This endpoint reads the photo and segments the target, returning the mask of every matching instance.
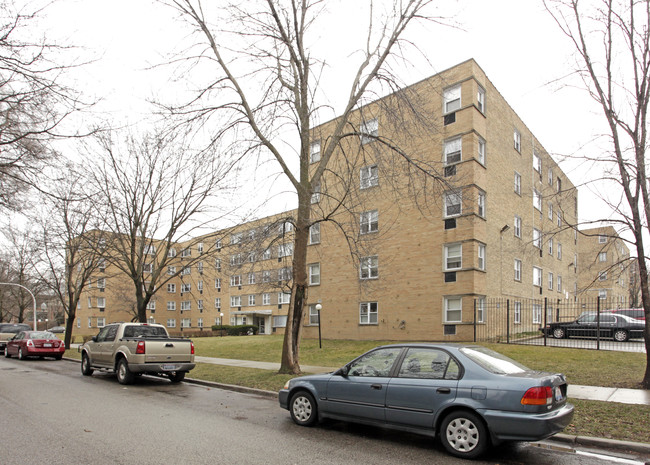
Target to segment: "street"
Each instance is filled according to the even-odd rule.
[[[302,428],[293,424],[287,411],[281,409],[275,399],[184,383],[172,384],[166,379],[143,377],[130,387],[118,384],[114,375],[96,372],[92,377],[82,377],[78,363],[70,361],[1,359],[0,364],[0,410],[2,414],[2,433],[0,437],[0,454],[3,465],[21,465],[29,463],[68,464],[150,464],[175,463],[299,464],[415,464],[430,463],[447,464],[468,463],[446,455],[439,445],[424,437],[338,422],[328,422],[312,428]],[[571,464],[642,463],[640,457],[626,457],[622,462],[610,457],[562,448],[556,450],[545,445],[509,444],[493,449],[479,464]]]

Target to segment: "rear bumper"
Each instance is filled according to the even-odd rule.
[[[27,355],[32,356],[32,355],[36,356],[57,355],[62,355],[65,351],[65,347],[61,346],[57,348],[37,348],[27,346]]]
[[[520,412],[508,412],[492,410],[487,410],[479,411],[486,421],[489,429],[494,439],[498,441],[535,441],[544,439],[562,431],[570,424],[574,414],[574,406],[568,403],[559,409],[551,412],[539,414],[532,414]]]
[[[188,363],[170,362],[168,363],[162,363],[128,364],[129,370],[134,373],[161,373],[184,372],[188,372],[195,367],[195,363]]]

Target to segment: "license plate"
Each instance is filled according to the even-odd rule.
[[[556,401],[560,402],[564,399],[563,398],[562,392],[560,387],[556,387],[555,390],[555,397]]]
[[[50,343],[45,343],[44,342],[43,347],[51,347],[54,346]]]
[[[176,365],[172,365],[166,364],[162,366],[163,371],[164,370],[173,371],[177,370],[178,367]]]

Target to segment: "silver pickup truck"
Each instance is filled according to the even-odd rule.
[[[83,375],[90,376],[95,369],[111,371],[115,371],[119,384],[129,384],[133,382],[135,375],[148,374],[168,376],[171,381],[175,383],[182,381],[186,373],[195,367],[194,358],[194,344],[190,339],[170,338],[164,326],[155,324],[137,323],[115,323],[103,327],[98,334],[79,348],[81,355],[81,371]]]

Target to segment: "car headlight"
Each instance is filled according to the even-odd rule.
[[[288,390],[290,387],[291,380],[289,380],[284,384],[283,389]]]

